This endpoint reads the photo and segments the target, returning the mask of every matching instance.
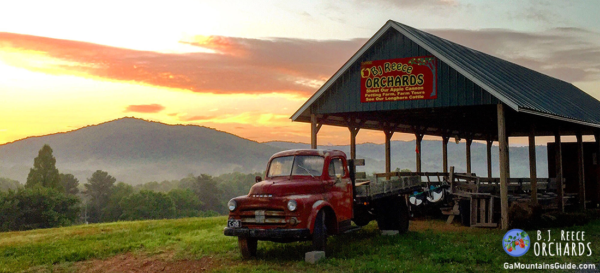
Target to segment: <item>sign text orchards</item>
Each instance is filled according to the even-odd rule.
[[[361,67],[361,102],[373,102],[412,100],[437,99],[437,88],[436,84],[437,76],[436,70],[437,64],[436,58],[431,56],[424,56],[421,57],[394,59],[362,62]]]

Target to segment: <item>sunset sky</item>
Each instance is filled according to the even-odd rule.
[[[389,19],[421,29],[453,41],[522,65],[572,83],[600,100],[600,26],[598,1],[538,1],[518,0],[496,1],[463,0],[283,1],[208,1],[194,0],[148,1],[60,1],[21,1],[2,2],[0,16],[0,144],[32,136],[63,132],[128,116],[171,124],[195,124],[228,132],[259,142],[275,140],[310,142],[309,124],[291,122],[289,117],[371,37]],[[324,126],[319,133],[319,144],[348,144],[348,129]],[[357,141],[383,143],[383,132],[365,130],[359,133]],[[415,139],[409,134],[396,134],[394,139]]]

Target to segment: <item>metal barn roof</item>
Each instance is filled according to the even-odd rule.
[[[309,115],[310,106],[337,81],[339,77],[355,63],[366,52],[378,41],[380,37],[390,29],[394,29],[414,42],[476,84],[509,107],[516,111],[600,128],[600,102],[588,94],[571,84],[524,67],[481,52],[455,43],[420,30],[390,20],[327,82],[291,117],[295,122],[301,116]]]

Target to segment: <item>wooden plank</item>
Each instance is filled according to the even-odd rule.
[[[529,137],[529,155],[530,175],[530,179],[531,201],[533,205],[538,205],[537,196],[537,169],[536,162],[535,139],[535,127],[532,125]]]
[[[424,135],[418,132],[415,133],[416,139],[416,170],[417,172],[421,172],[421,155],[422,151],[421,147],[421,143]]]
[[[493,211],[494,203],[494,197],[492,196],[491,195],[489,203],[488,218],[488,223],[491,224],[493,223],[493,215],[494,209]]]
[[[385,138],[385,169],[386,173],[390,173],[391,171],[391,136],[392,138],[394,132],[390,130],[384,130]]]
[[[491,228],[496,228],[498,225],[495,223],[479,223],[475,225],[474,226],[474,227]]]
[[[487,199],[485,199],[481,198],[480,200],[479,198],[479,221],[476,223],[485,223],[486,211],[486,205]]]
[[[578,195],[579,201],[579,205],[581,209],[586,209],[585,194],[585,179],[584,162],[583,147],[582,136],[581,132],[577,132],[576,136],[577,140],[578,160],[578,167],[579,189],[579,197]]]
[[[472,173],[471,168],[471,149],[472,139],[468,138],[467,137],[465,146],[466,148],[466,163],[467,173],[470,174]]]
[[[449,138],[449,136],[442,136],[443,144],[443,166],[443,171],[444,173],[448,172],[448,155],[447,150]]]
[[[358,179],[366,179],[367,175],[366,176],[366,172],[355,172],[355,178]]]
[[[365,159],[354,159],[354,165],[357,166],[365,166]]]
[[[497,105],[497,114],[499,149],[500,180],[501,209],[501,227],[504,231],[508,229],[508,184],[509,172],[508,167],[509,163],[508,154],[508,137],[506,133],[505,115],[504,111],[504,105],[501,103]]]
[[[474,226],[477,222],[478,203],[476,199],[471,198],[469,199],[470,203],[470,222],[471,226]]]
[[[493,140],[488,139],[487,141],[486,139],[487,157],[487,166],[488,178],[491,179],[492,177],[492,165],[491,150],[493,142]]]
[[[455,188],[454,173],[454,166],[452,166],[450,167],[449,180],[451,192],[455,192]]]
[[[317,134],[319,129],[317,123],[317,118],[315,114],[311,114],[311,149],[316,149],[317,147]]]

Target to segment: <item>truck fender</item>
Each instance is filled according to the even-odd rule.
[[[326,201],[322,200],[318,200],[313,204],[312,208],[311,213],[308,220],[309,220],[308,227],[309,225],[310,233],[312,234],[314,230],[314,225],[316,218],[317,215],[320,210],[325,209],[330,210],[334,215],[330,215],[330,219],[334,219],[335,221],[333,222],[337,222],[337,219],[335,215],[335,211],[333,209],[331,205]],[[337,224],[334,223],[334,230],[337,230]]]

